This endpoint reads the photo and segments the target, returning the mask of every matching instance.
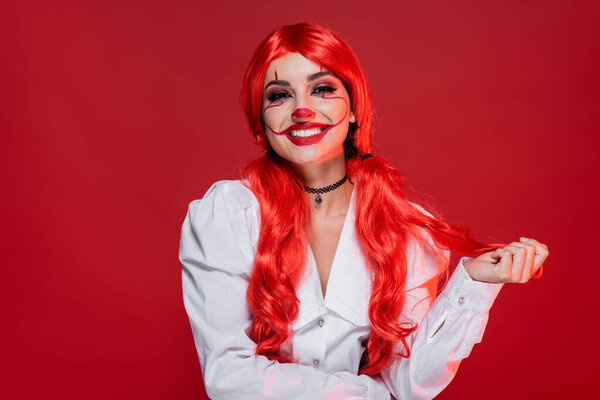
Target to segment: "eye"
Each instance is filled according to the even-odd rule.
[[[283,91],[277,91],[279,92],[275,92],[269,95],[267,99],[272,102],[276,100],[285,98],[290,96],[287,92]]]
[[[338,89],[333,87],[325,85],[324,85],[316,87],[313,91],[313,93],[318,94],[332,93],[336,91]]]

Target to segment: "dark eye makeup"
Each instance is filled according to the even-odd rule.
[[[328,85],[320,85],[313,89],[313,94],[321,95],[327,93],[333,93],[338,89]],[[271,102],[292,96],[286,91],[279,90],[281,91],[276,91],[268,95],[267,99]]]
[[[327,85],[317,86],[313,91],[313,93],[321,94],[328,93],[332,93],[336,91],[338,89]]]
[[[269,95],[267,99],[272,102],[273,101],[287,97],[290,97],[288,93],[284,91],[276,91]]]

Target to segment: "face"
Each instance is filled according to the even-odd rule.
[[[298,53],[288,53],[280,58],[272,61],[267,70],[263,85],[262,119],[264,123],[268,140],[275,151],[282,157],[296,164],[321,163],[344,154],[343,143],[347,134],[352,113],[349,95],[341,80],[318,65]]]

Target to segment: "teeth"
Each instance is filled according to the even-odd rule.
[[[317,128],[306,130],[297,130],[289,132],[289,135],[293,137],[307,137],[316,135],[321,133],[325,128],[326,127],[321,127],[323,128]]]

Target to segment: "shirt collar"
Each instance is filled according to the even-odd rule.
[[[307,244],[307,254],[305,268],[305,273],[297,289],[297,295],[300,301],[298,318],[294,322],[294,329],[298,329],[322,314],[326,313],[327,309],[336,313],[356,325],[369,325],[368,307],[371,291],[371,283],[365,260],[362,254],[355,231],[355,207],[356,187],[352,192],[348,209],[344,222],[329,276],[325,299],[323,299],[319,277],[315,261],[309,244]]]

